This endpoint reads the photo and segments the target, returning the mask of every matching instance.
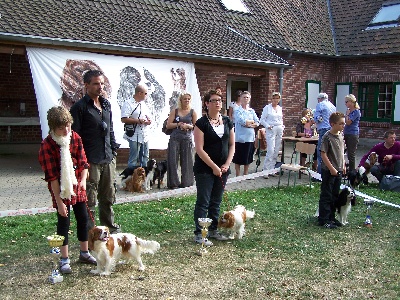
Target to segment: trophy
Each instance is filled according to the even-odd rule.
[[[52,257],[54,262],[54,266],[52,271],[48,278],[51,283],[58,283],[63,281],[63,277],[59,270],[58,269],[58,262],[61,254],[60,249],[59,247],[63,245],[64,237],[59,235],[58,235],[53,235],[47,237],[47,238],[49,245],[53,248],[50,250],[50,254]]]
[[[369,228],[372,228],[372,223],[370,210],[371,210],[374,203],[374,201],[372,200],[364,199],[364,203],[367,207],[367,214],[366,219],[364,223],[364,227],[365,226]]]
[[[208,253],[204,245],[206,236],[207,236],[208,232],[208,228],[211,224],[212,223],[212,219],[208,218],[198,218],[199,225],[202,226],[201,235],[202,233],[202,243],[201,247],[198,252],[199,255],[202,256]]]

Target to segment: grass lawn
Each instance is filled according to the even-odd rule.
[[[373,206],[372,213],[373,228],[363,227],[366,215],[366,207],[360,197],[349,216],[349,225],[334,230],[324,229],[316,225],[314,214],[318,204],[319,187],[312,189],[301,186],[280,189],[272,188],[227,193],[229,205],[241,204],[256,211],[255,218],[247,222],[245,238],[226,242],[215,242],[208,255],[202,257],[195,254],[200,247],[193,242],[193,212],[195,196],[190,196],[143,203],[134,203],[115,205],[116,220],[123,226],[123,231],[133,233],[141,238],[158,241],[162,248],[154,255],[142,255],[143,261],[147,268],[144,272],[139,272],[135,263],[117,265],[116,271],[110,277],[101,277],[90,274],[91,266],[78,264],[79,249],[76,237],[76,223],[72,216],[70,251],[73,273],[65,276],[62,283],[52,285],[46,280],[52,268],[46,237],[56,231],[56,213],[29,216],[0,218],[0,299],[23,299],[27,297],[41,299],[248,299],[400,299],[399,277],[400,273],[399,209],[377,203]],[[363,193],[394,203],[400,204],[398,193],[378,191],[376,184],[360,188]],[[227,203],[223,202],[222,209],[227,209]]]

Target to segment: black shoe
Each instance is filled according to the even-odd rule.
[[[331,224],[336,225],[337,227],[341,227],[344,225],[336,219],[335,218],[332,222],[331,220]]]
[[[110,234],[114,234],[122,232],[121,231],[121,226],[115,223],[114,223],[112,227],[109,227]]]
[[[311,181],[314,182],[320,182],[322,181],[316,178],[311,178]]]
[[[326,223],[322,226],[325,228],[331,229],[335,229],[339,226],[334,225],[336,224],[330,223]]]

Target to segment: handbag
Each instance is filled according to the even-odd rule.
[[[167,124],[169,116],[164,120],[162,128],[162,132],[167,135],[171,135],[174,129],[167,129]],[[175,117],[177,114],[178,109],[175,109]],[[175,119],[174,122],[175,124]]]
[[[379,185],[380,189],[383,190],[387,190],[391,191],[400,192],[400,176],[386,175],[385,175],[382,179]]]
[[[128,137],[132,137],[134,135],[136,128],[137,124],[129,125],[124,124],[124,127],[125,133]],[[140,103],[135,107],[135,108],[130,115],[131,117],[132,115],[136,110],[139,107]],[[139,118],[141,114],[141,110],[138,117]]]

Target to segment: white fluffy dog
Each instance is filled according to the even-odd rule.
[[[144,271],[145,267],[142,262],[141,257],[141,253],[155,253],[160,248],[160,244],[155,241],[147,241],[139,238],[132,234],[124,233],[110,234],[108,227],[104,226],[96,226],[89,231],[88,245],[97,261],[97,270],[91,270],[91,273],[102,275],[110,275],[114,268],[117,261],[122,257],[128,259],[134,259],[138,262],[140,271]]]
[[[245,232],[245,223],[247,219],[254,218],[255,212],[246,210],[243,205],[238,205],[232,210],[224,213],[220,218],[218,223],[218,227],[225,228],[230,233],[229,238],[232,239],[236,238],[237,239],[242,239]]]

